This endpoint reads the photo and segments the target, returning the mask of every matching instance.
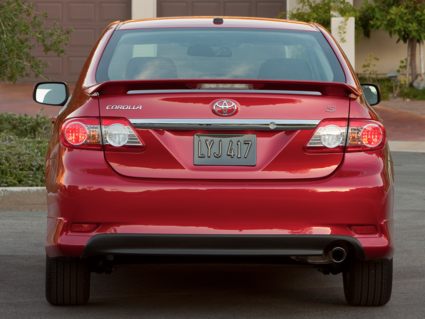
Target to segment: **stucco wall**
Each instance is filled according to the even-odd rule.
[[[131,4],[132,12],[132,19],[139,19],[156,17],[157,13],[157,0],[132,0],[132,6]]]
[[[370,38],[360,36],[356,44],[356,72],[362,73],[363,71],[362,66],[370,53],[379,58],[376,69],[381,74],[386,74],[390,72],[396,71],[399,66],[401,60],[406,58],[407,54],[407,46],[401,42],[397,43],[395,38],[391,38],[385,31],[373,31]]]

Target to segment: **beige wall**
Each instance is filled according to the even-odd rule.
[[[298,0],[287,0],[287,14],[289,15],[290,12],[294,10],[298,7]]]
[[[355,44],[355,56],[354,63],[356,71],[360,73],[364,72],[362,66],[365,62],[366,57],[370,54],[377,56],[379,60],[376,64],[376,69],[379,74],[385,75],[390,72],[396,71],[398,68],[401,60],[406,58],[407,48],[405,44],[401,43],[397,43],[395,38],[391,38],[385,31],[373,31],[370,38],[367,38],[362,35],[358,35]],[[288,0],[288,7],[289,11],[295,9],[299,0]],[[351,2],[357,7],[361,5],[363,1],[361,0],[347,0],[347,2]]]
[[[157,0],[132,0],[132,7],[131,5],[132,11],[132,19],[152,18],[157,16]]]
[[[401,60],[406,58],[407,52],[407,45],[401,42],[397,43],[395,38],[391,38],[385,31],[373,31],[370,38],[367,38],[361,35],[357,41],[356,50],[356,72],[363,73],[362,65],[364,64],[368,54],[372,54],[379,58],[376,68],[379,74],[387,75],[385,74],[396,71],[398,68]]]
[[[356,46],[355,39],[355,18],[352,17],[347,19],[342,17],[332,17],[331,22],[331,31],[336,41],[338,41],[340,45],[354,69],[356,68],[356,58],[355,60],[356,55],[355,46]]]

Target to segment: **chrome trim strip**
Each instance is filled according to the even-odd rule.
[[[145,129],[156,129],[179,130],[255,130],[268,131],[291,130],[296,130],[311,129],[315,128],[320,121],[318,120],[286,120],[264,119],[130,119],[130,121],[136,128]]]
[[[126,93],[130,95],[141,94],[164,94],[187,93],[231,93],[254,94],[264,94],[287,95],[303,95],[320,96],[323,94],[319,91],[285,90],[259,90],[229,89],[167,89],[163,90],[130,90]]]

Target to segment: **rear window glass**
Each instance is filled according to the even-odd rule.
[[[196,29],[119,30],[114,33],[101,59],[96,76],[98,82],[114,80],[161,79],[249,79],[294,80],[337,82],[345,82],[345,77],[337,58],[324,37],[320,32],[286,30],[214,29]]]

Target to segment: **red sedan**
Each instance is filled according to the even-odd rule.
[[[89,298],[91,272],[110,272],[115,265],[130,262],[161,262],[165,260],[190,262],[287,262],[312,265],[326,274],[342,273],[346,301],[352,305],[379,306],[389,302],[392,285],[392,240],[393,178],[392,163],[383,125],[371,106],[380,102],[378,87],[368,84],[360,85],[352,68],[335,40],[320,25],[267,19],[195,17],[116,22],[108,26],[88,58],[71,97],[66,85],[58,82],[40,83],[35,87],[34,98],[39,103],[64,106],[57,118],[47,157],[46,181],[48,205],[46,298],[53,305],[85,304]]]

